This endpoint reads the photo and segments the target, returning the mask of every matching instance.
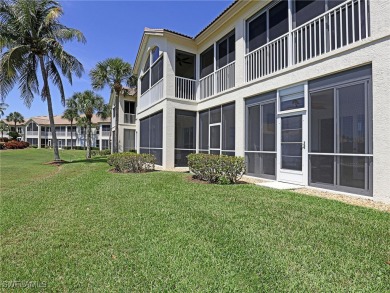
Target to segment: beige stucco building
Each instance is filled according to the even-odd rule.
[[[390,139],[388,127],[390,104],[388,100],[390,63],[390,2],[370,0],[304,1],[236,1],[195,37],[191,37],[165,29],[145,29],[134,66],[135,72],[139,78],[135,134],[135,146],[140,153],[155,153],[158,162],[165,170],[186,166],[186,155],[195,152],[245,156],[248,175],[279,181],[377,197],[389,197],[388,182],[390,175]]]

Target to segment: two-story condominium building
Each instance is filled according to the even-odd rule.
[[[33,146],[37,146],[38,148],[51,147],[52,143],[52,137],[49,119],[48,116],[37,116],[26,120],[25,122],[17,126],[17,131],[21,136],[21,140],[27,141]],[[73,124],[73,132],[71,131],[71,122],[59,116],[54,116],[58,144],[60,148],[64,147],[71,146],[71,139],[73,139],[73,146],[86,146],[86,131],[85,127],[76,125],[76,120]],[[93,125],[92,130],[92,146],[97,147],[101,150],[110,148],[111,140],[111,132],[110,119],[104,120],[94,114],[92,121]],[[12,123],[8,122],[12,128]]]
[[[119,105],[118,130],[118,152],[126,152],[132,150],[136,150],[136,139],[137,135],[136,124],[137,93],[137,89],[135,88],[124,87],[120,94],[119,99]],[[111,147],[113,148],[115,134],[116,130],[115,121],[116,110],[115,97],[117,95],[113,92],[110,97],[110,101],[109,103],[112,107],[111,127],[112,135]]]
[[[388,186],[390,175],[390,139],[388,126],[390,113],[389,93],[390,51],[390,1],[362,0],[331,0],[309,1],[288,0],[284,1],[236,1],[195,37],[191,37],[165,29],[145,29],[134,67],[138,76],[137,137],[138,152],[155,154],[159,165],[166,169],[187,166],[186,156],[192,152],[245,156],[248,175],[301,185],[305,185],[377,197],[389,197]]]

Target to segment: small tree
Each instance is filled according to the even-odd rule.
[[[73,149],[73,123],[79,116],[78,114],[76,101],[72,99],[68,99],[66,102],[67,108],[64,112],[62,118],[67,119],[69,122],[70,120],[71,128],[71,149]]]
[[[75,95],[71,98],[75,99],[79,113],[85,115],[87,122],[87,147],[86,158],[89,159],[91,158],[91,147],[92,141],[91,142],[92,119],[93,115],[95,114],[103,119],[107,119],[109,116],[109,106],[104,103],[104,99],[100,96],[94,93],[93,91],[88,90],[86,91],[73,94]]]
[[[9,128],[8,123],[7,125],[4,121],[0,121],[0,127],[1,135],[2,139],[3,137],[4,132],[8,132],[9,130]]]
[[[17,132],[17,123],[24,123],[24,117],[18,112],[12,112],[6,117],[6,121],[9,122],[13,122],[15,127],[14,131]]]

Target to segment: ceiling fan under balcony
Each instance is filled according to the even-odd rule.
[[[194,62],[188,61],[192,58],[188,57],[180,57],[180,55],[177,55],[176,58],[176,62],[178,62],[179,66],[183,66],[183,64],[191,64]]]

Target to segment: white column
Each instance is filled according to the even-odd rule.
[[[41,148],[41,127],[42,126],[38,125],[38,148]]]
[[[235,85],[237,86],[242,85],[245,81],[245,54],[246,50],[245,41],[245,20],[240,20],[242,21],[237,22],[235,32],[236,44],[235,51],[236,55],[235,62]]]
[[[174,156],[175,140],[174,142],[175,134],[175,109],[172,103],[173,102],[165,101],[165,105],[163,113],[163,167],[166,169],[174,169]]]

